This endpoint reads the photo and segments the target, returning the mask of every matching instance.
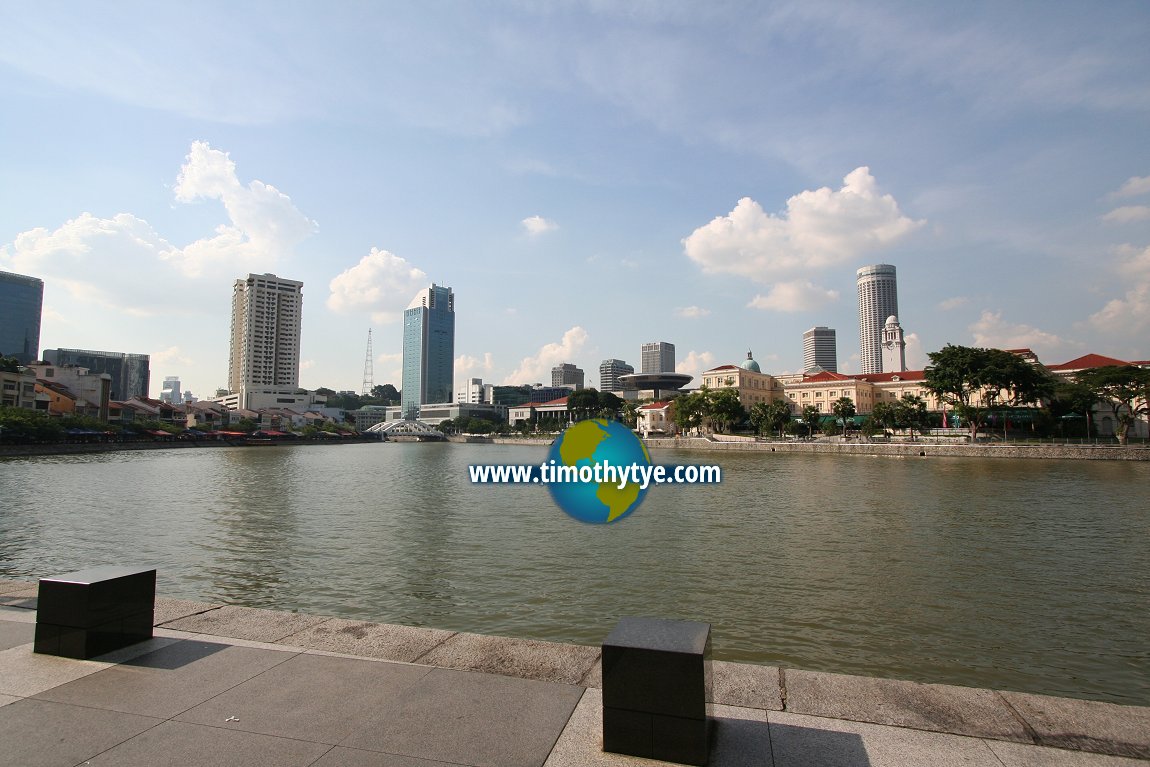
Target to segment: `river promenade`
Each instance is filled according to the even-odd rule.
[[[0,765],[14,767],[93,765],[209,767],[239,766],[396,767],[633,766],[663,763],[602,752],[599,648],[367,622],[174,599],[157,598],[155,638],[92,661],[73,660],[32,653],[37,584],[26,581],[0,581]],[[1150,708],[1035,695],[714,661],[711,765],[886,767],[965,765],[972,767],[1130,767],[1150,761]]]

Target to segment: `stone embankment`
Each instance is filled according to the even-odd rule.
[[[120,451],[140,451],[170,449],[206,449],[232,447],[252,447],[347,444],[360,443],[379,443],[378,438],[348,438],[335,440],[296,440],[255,444],[245,444],[243,440],[180,440],[145,442],[67,443],[58,443],[34,445],[0,445],[0,458],[7,457],[84,454]]]

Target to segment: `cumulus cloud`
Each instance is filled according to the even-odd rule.
[[[1132,197],[1150,193],[1150,175],[1143,177],[1131,177],[1117,190],[1110,195],[1113,197]]]
[[[904,336],[905,346],[905,359],[908,370],[921,370],[926,367],[928,360],[927,356],[923,349],[921,340],[917,333],[911,333]]]
[[[797,281],[774,284],[766,295],[757,295],[746,305],[751,308],[786,312],[797,312],[816,308],[837,300],[840,294],[836,291],[824,289],[815,285],[809,281],[797,280]]]
[[[340,313],[370,311],[374,323],[387,324],[399,320],[401,313],[418,290],[428,285],[428,275],[404,259],[385,250],[372,248],[369,254],[360,259],[358,263],[333,278],[329,284],[330,295],[325,303],[330,310]]]
[[[462,355],[456,358],[454,362],[454,371],[456,378],[482,377],[476,374],[490,374],[494,367],[493,355],[489,352],[485,352],[482,359],[468,355]]]
[[[374,380],[379,385],[390,383],[398,389],[401,389],[402,373],[402,352],[397,353],[380,354],[375,357],[373,366]]]
[[[1065,348],[1069,343],[1057,336],[1025,324],[1015,324],[1003,320],[1002,313],[984,310],[979,320],[969,326],[976,346],[1003,349],[1030,348],[1038,352],[1043,350],[1052,351]]]
[[[185,355],[184,351],[178,346],[171,346],[163,350],[150,353],[150,364],[152,368],[157,368],[161,366],[176,366],[180,365],[187,366],[193,364],[193,360]]]
[[[1106,303],[1102,309],[1090,316],[1088,324],[1097,330],[1121,337],[1138,337],[1141,342],[1146,331],[1150,330],[1150,246],[1140,249],[1125,244],[1116,250],[1123,259],[1116,269],[1127,289],[1121,298],[1115,298]]]
[[[969,303],[970,299],[964,296],[957,296],[940,301],[937,306],[941,311],[950,311],[965,305]]]
[[[589,337],[586,331],[580,326],[575,326],[565,332],[560,342],[546,344],[533,356],[523,358],[518,367],[504,379],[504,385],[514,385],[539,382],[551,382],[551,368],[564,362],[570,362],[581,352]]]
[[[1150,219],[1150,206],[1142,205],[1134,206],[1122,206],[1111,211],[1102,216],[1103,221],[1109,223],[1127,223]]]
[[[769,214],[752,198],[741,198],[731,212],[697,229],[682,241],[687,256],[708,273],[732,273],[765,283],[851,262],[861,255],[889,246],[924,224],[902,214],[893,196],[879,194],[876,182],[866,166],[856,169],[846,176],[840,189],[823,188],[802,192],[788,199],[785,212],[779,215]]]
[[[553,221],[536,215],[523,219],[520,223],[528,235],[534,237],[558,229],[558,224]]]
[[[713,354],[708,351],[699,352],[692,350],[685,357],[677,362],[675,372],[697,376],[702,372],[714,366],[715,359]]]
[[[683,318],[692,319],[698,319],[709,315],[711,311],[707,309],[692,305],[692,306],[677,308],[675,311],[676,315]]]

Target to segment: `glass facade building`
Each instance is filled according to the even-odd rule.
[[[36,361],[39,357],[40,334],[44,284],[41,279],[0,271],[0,356],[14,357],[20,362],[25,364]]]
[[[110,400],[121,401],[134,397],[148,398],[149,394],[150,376],[150,355],[102,351],[71,349],[44,350],[44,360],[54,365],[86,368],[93,374],[107,373],[111,377]]]
[[[641,351],[641,365],[643,373],[675,372],[675,344],[664,342],[651,342],[642,344]]]
[[[405,418],[415,418],[420,405],[449,403],[453,401],[454,347],[455,317],[453,292],[450,288],[433,284],[415,296],[404,313],[402,364],[401,410]]]

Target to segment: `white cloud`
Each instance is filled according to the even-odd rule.
[[[373,380],[376,385],[391,383],[396,389],[401,389],[402,373],[402,353],[381,354],[376,356],[373,365]]]
[[[329,282],[330,294],[326,302],[329,309],[339,313],[370,311],[374,322],[384,324],[399,320],[402,311],[421,288],[427,287],[428,275],[402,258],[384,250],[372,248],[369,254],[360,259],[358,264],[342,272]]]
[[[1040,358],[1042,351],[1052,351],[1064,348],[1070,344],[1060,337],[1025,324],[1015,324],[1004,321],[1001,313],[984,310],[979,320],[969,326],[976,346],[1003,349],[1030,348],[1039,353]]]
[[[836,191],[827,187],[799,193],[788,200],[786,211],[780,215],[767,214],[752,198],[742,198],[728,215],[718,217],[696,230],[682,241],[687,255],[708,273],[733,273],[765,283],[839,265],[855,260],[859,255],[889,246],[925,223],[904,217],[892,195],[879,195],[874,177],[865,165],[845,176],[842,188]]]
[[[300,370],[310,370],[316,367],[316,361],[313,359],[305,359],[301,360],[299,364]]]
[[[692,306],[677,308],[675,311],[676,315],[683,318],[692,319],[698,319],[709,315],[711,311],[707,309],[692,305]]]
[[[182,349],[178,346],[171,346],[161,351],[150,353],[150,365],[154,369],[164,366],[170,367],[177,366],[188,366],[193,364],[193,360],[185,355]]]
[[[1150,206],[1142,205],[1134,206],[1122,206],[1111,211],[1102,216],[1102,220],[1109,223],[1127,223],[1150,219]]]
[[[939,302],[937,306],[941,311],[950,311],[965,305],[969,303],[970,299],[964,296],[957,296]]]
[[[767,295],[757,295],[746,305],[751,308],[786,312],[798,312],[816,308],[837,300],[840,294],[836,291],[824,289],[808,281],[798,280],[791,282],[779,283],[771,287]]]
[[[520,223],[528,235],[534,237],[558,229],[558,224],[553,221],[536,215],[523,219]]]
[[[1127,288],[1123,297],[1110,300],[1101,310],[1090,316],[1088,324],[1097,330],[1116,336],[1137,338],[1140,343],[1144,343],[1145,332],[1150,331],[1150,245],[1140,250],[1127,244],[1118,248],[1117,253],[1125,259],[1116,268]]]
[[[456,358],[454,362],[454,371],[456,379],[475,377],[482,377],[475,374],[480,373],[489,375],[494,368],[493,355],[489,352],[485,352],[482,359],[468,355],[462,355]]]
[[[231,224],[217,226],[215,235],[195,241],[181,250],[170,251],[164,256],[186,275],[195,277],[220,266],[232,272],[238,263],[244,271],[257,272],[274,269],[276,262],[316,230],[316,224],[304,216],[292,203],[289,197],[270,185],[254,179],[245,187],[238,179],[235,164],[226,152],[213,149],[205,141],[194,141],[180,172],[174,189],[176,200],[189,203],[199,200],[218,200],[223,204]]]
[[[702,372],[714,366],[714,356],[710,351],[698,352],[691,350],[686,357],[678,361],[676,365],[676,372],[697,376]]]
[[[911,333],[904,336],[905,346],[905,359],[908,370],[920,370],[924,369],[927,363],[928,359],[923,349],[921,340],[917,333]]]
[[[504,379],[504,385],[514,385],[539,382],[549,383],[551,379],[551,368],[564,362],[571,362],[583,348],[589,337],[586,331],[580,326],[575,326],[565,332],[561,341],[544,345],[536,355],[524,358],[516,369]]]
[[[1117,190],[1110,195],[1113,197],[1132,197],[1150,193],[1150,175],[1143,177],[1131,177]]]

